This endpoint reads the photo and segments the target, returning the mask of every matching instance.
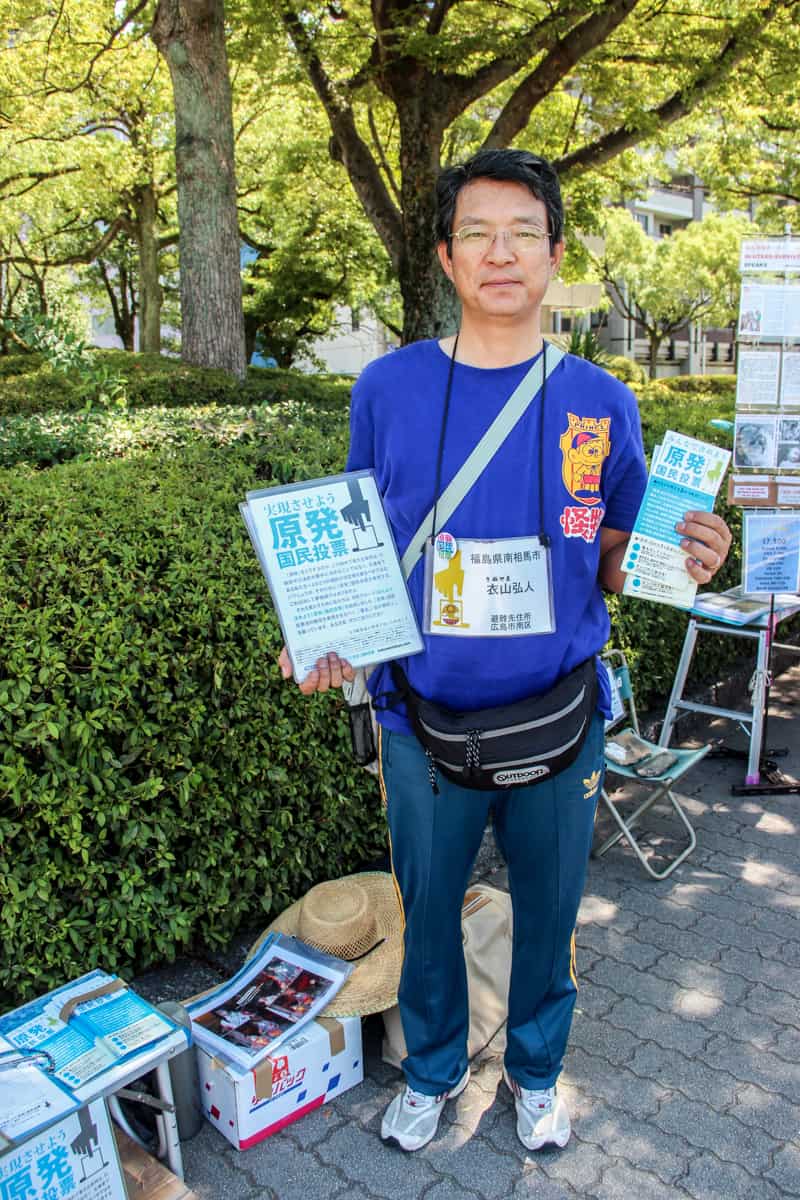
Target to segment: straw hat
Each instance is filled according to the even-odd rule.
[[[353,973],[323,1011],[322,1016],[336,1017],[380,1013],[396,1004],[403,953],[403,916],[392,876],[383,872],[366,872],[318,884],[274,920],[252,947],[248,957],[253,957],[269,933],[276,932],[291,935],[316,948],[354,963]]]

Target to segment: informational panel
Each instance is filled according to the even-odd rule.
[[[39,1133],[8,1150],[0,1158],[0,1197],[6,1200],[126,1200],[127,1195],[116,1146],[104,1100],[97,1100],[88,1104]]]

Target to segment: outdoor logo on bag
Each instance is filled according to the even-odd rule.
[[[588,790],[584,794],[584,798],[587,799],[594,795],[598,789],[600,778],[600,770],[594,770],[588,778],[584,778],[583,781]]]
[[[602,467],[610,452],[610,431],[611,417],[601,418],[581,417],[568,412],[568,429],[560,436],[559,443],[562,454],[562,476],[566,489],[575,500],[584,505],[593,506],[601,503],[600,486]]]
[[[550,767],[539,765],[530,767],[510,770],[503,770],[493,773],[493,782],[499,786],[521,785],[532,782],[550,774]]]

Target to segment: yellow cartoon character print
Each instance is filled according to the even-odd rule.
[[[581,504],[592,506],[601,502],[600,486],[603,463],[610,453],[610,428],[611,418],[599,418],[581,417],[568,412],[568,429],[560,436],[559,443],[562,454],[562,477],[569,494]]]
[[[433,624],[437,626],[470,628],[464,620],[463,605],[464,570],[461,560],[461,551],[458,549],[445,567],[434,574],[434,587],[442,598],[439,603],[438,619],[434,619]]]

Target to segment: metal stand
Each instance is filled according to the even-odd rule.
[[[774,629],[781,616],[775,617],[773,595],[769,615],[759,627],[733,626],[692,617],[689,622],[658,745],[668,747],[679,713],[688,711],[706,714],[713,717],[724,717],[750,728],[748,751],[738,751],[721,748],[717,753],[747,759],[745,784],[732,787],[733,794],[800,793],[800,784],[783,776],[770,756],[779,756],[786,751],[777,750],[765,753],[769,692],[771,680],[770,672],[773,646],[800,655],[800,647],[773,641]],[[697,635],[702,632],[757,641],[757,656],[753,682],[750,712],[688,701],[682,698],[695,648]]]
[[[800,782],[783,775],[771,756],[786,756],[788,749],[766,751],[770,691],[772,683],[772,662],[773,636],[776,623],[775,612],[775,598],[773,593],[770,597],[770,610],[766,632],[767,660],[763,691],[763,712],[758,749],[758,770],[754,778],[748,775],[743,785],[733,785],[730,792],[735,795],[800,794]],[[762,775],[765,782],[761,781]]]

